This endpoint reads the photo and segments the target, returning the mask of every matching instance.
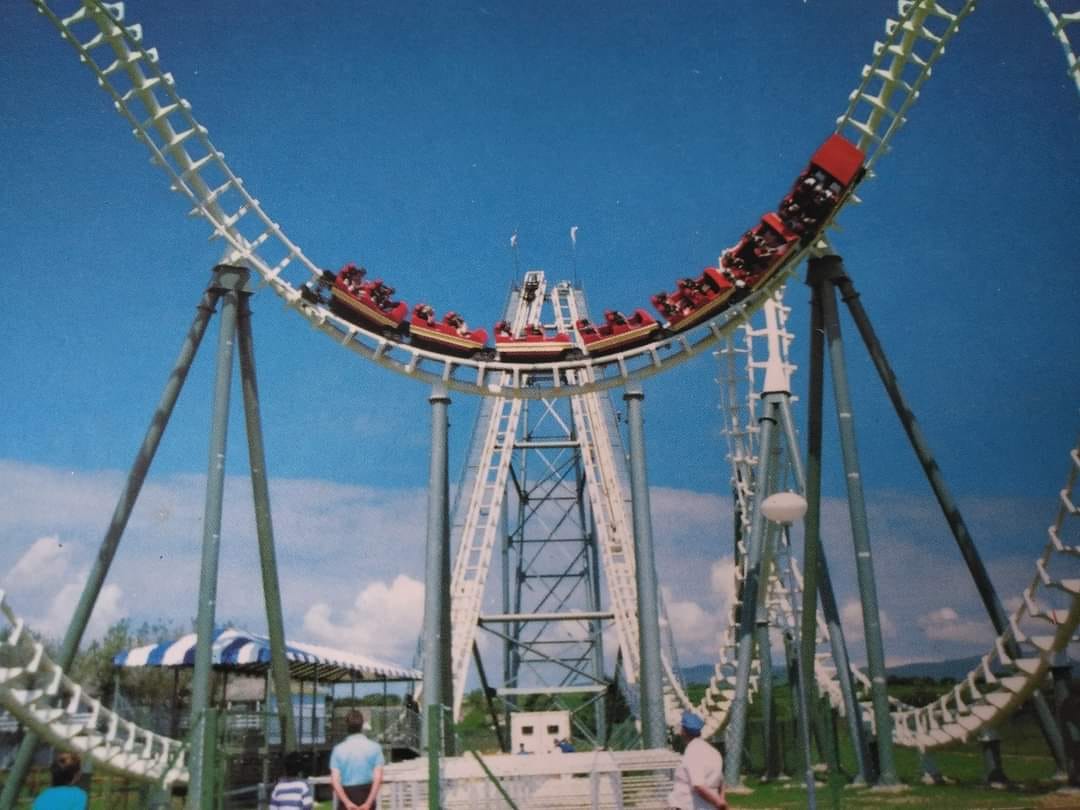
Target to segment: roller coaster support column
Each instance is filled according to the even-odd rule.
[[[839,257],[826,256],[811,261],[807,281],[814,288],[820,302],[828,346],[844,467],[846,475],[848,500],[861,602],[878,748],[878,784],[886,787],[897,784],[892,735],[892,723],[889,709],[881,629],[868,526],[855,435],[853,410],[846,374],[846,365],[833,283],[842,272]]]
[[[774,404],[777,394],[767,393],[760,418],[758,466],[755,478],[760,489],[755,494],[749,541],[747,546],[744,578],[739,608],[739,620],[737,632],[737,663],[735,692],[731,706],[726,736],[725,785],[737,788],[741,783],[741,763],[747,717],[749,682],[754,650],[759,592],[765,585],[760,581],[767,571],[763,563],[766,535],[766,521],[759,504],[768,494],[768,482],[772,481],[770,469],[774,460],[773,446],[776,422]]]
[[[1057,727],[1063,741],[1072,739],[1067,724],[1071,721],[1069,716],[1071,687],[1071,672],[1072,668],[1067,654],[1063,651],[1055,653],[1051,663],[1051,670]],[[1073,742],[1066,748],[1067,774],[1069,784],[1076,786],[1080,781],[1080,764],[1077,760],[1077,744]]]
[[[770,642],[768,614],[767,610],[760,610],[757,621],[757,646],[761,675],[760,688],[762,715],[762,731],[764,772],[763,781],[770,781],[778,776],[774,755],[775,727],[771,648]],[[771,537],[768,542],[776,542]]]
[[[452,729],[449,713],[452,702],[451,684],[448,675],[450,656],[450,601],[448,491],[448,407],[451,401],[444,386],[435,385],[429,398],[432,411],[430,473],[429,479],[423,641],[423,678],[426,734],[424,742],[428,761],[428,807],[432,810],[440,809],[440,760]]]
[[[827,256],[818,261],[829,262],[832,279],[848,308],[919,462],[922,467],[962,555],[997,634],[1005,635],[1009,629],[1007,616],[960,511],[947,486],[941,471],[914,415],[900,390],[899,383],[851,280],[847,275],[840,256]],[[1060,772],[1067,773],[1068,765],[1062,738],[1050,709],[1042,693],[1037,690],[1031,695],[1039,723]],[[1007,634],[1005,644],[1007,653],[1014,658],[1022,657],[1013,635]]]
[[[759,602],[756,609],[756,643],[760,669],[760,690],[762,715],[764,778],[766,782],[775,777],[772,746],[775,728],[771,648],[766,588],[758,589]],[[774,456],[770,465],[771,477],[767,485],[767,491],[776,491],[782,455],[780,442],[774,441],[769,451]],[[778,541],[778,525],[771,521],[766,524],[765,550],[762,561],[774,560]],[[771,566],[763,561],[762,577],[768,582]],[[776,326],[770,310],[771,325]],[[770,354],[774,347],[770,344]]]
[[[290,676],[286,651],[280,589],[276,559],[263,438],[262,433],[249,300],[249,294],[240,294],[237,330],[241,378],[251,474],[263,589],[271,654],[271,669],[277,703],[281,737],[286,752],[295,751],[297,745],[294,713],[291,709]]]
[[[988,786],[1009,786],[1009,780],[1003,769],[1001,753],[1001,738],[997,730],[993,728],[987,728],[978,735],[978,739],[982,748],[985,772],[984,781]]]
[[[824,329],[820,300],[815,287],[812,296],[808,405],[808,469],[804,471],[789,399],[781,401],[781,416],[788,445],[792,450],[790,457],[796,484],[807,500],[807,511],[804,523],[803,596],[800,636],[802,660],[813,660],[816,650],[817,618],[817,599],[820,594],[822,610],[829,630],[830,646],[845,705],[845,711],[857,765],[856,784],[869,784],[871,780],[861,708],[858,703],[841,622],[827,563],[820,539],[822,425],[824,371]]]
[[[116,553],[118,546],[200,344],[204,336],[220,292],[212,282],[201,298],[195,317],[187,334],[135,459],[78,603],[55,660],[59,667],[66,671],[70,669]],[[13,807],[32,763],[33,756],[41,737],[32,731],[26,731],[0,795],[0,808],[7,810]]]
[[[643,391],[636,384],[627,386],[623,399],[627,404],[633,527],[635,551],[640,655],[640,707],[644,749],[664,748],[667,743],[666,725],[663,702],[662,670],[658,592],[652,533],[651,515],[646,468],[645,443],[642,411]]]
[[[210,682],[215,622],[228,422],[237,316],[240,296],[251,294],[247,270],[222,265],[215,269],[222,305],[219,327],[216,376],[211,425],[198,608],[196,623],[197,635],[191,697],[191,751],[189,763],[190,778],[186,804],[188,810],[198,810],[203,792],[203,780],[207,772],[212,772],[213,764],[204,760],[207,715],[210,704]]]

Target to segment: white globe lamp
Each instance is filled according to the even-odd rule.
[[[761,511],[767,519],[774,522],[784,524],[790,524],[802,518],[807,510],[807,500],[796,492],[785,491],[775,493],[767,497],[761,504]]]

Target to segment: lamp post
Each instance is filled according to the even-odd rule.
[[[805,781],[808,793],[807,806],[812,810],[816,810],[816,797],[811,744],[809,708],[807,697],[807,679],[813,678],[813,661],[807,662],[800,651],[801,645],[796,645],[796,662],[799,673],[797,684],[797,695],[799,714],[801,719],[800,728],[805,760]],[[808,505],[807,500],[797,492],[783,491],[771,494],[762,501],[759,508],[766,519],[787,528],[793,523],[803,518],[807,511]],[[764,677],[771,677],[771,673],[764,673]]]

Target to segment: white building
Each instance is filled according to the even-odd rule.
[[[521,753],[538,754],[558,752],[557,740],[569,740],[571,735],[570,711],[529,712],[516,712],[511,715],[511,751],[515,754]]]

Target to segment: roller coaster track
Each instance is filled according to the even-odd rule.
[[[996,638],[993,645],[967,677],[935,702],[922,708],[909,708],[893,713],[894,737],[900,744],[929,748],[969,738],[984,728],[993,725],[1021,705],[1046,676],[1055,654],[1064,650],[1074,639],[1080,618],[1080,512],[1076,500],[1076,486],[1080,469],[1080,443],[1080,438],[1069,454],[1069,468],[1065,485],[1059,494],[1057,514],[1048,529],[1048,541],[1036,563],[1032,583],[1023,591],[1019,605],[1009,618],[1009,630]],[[1023,653],[1019,658],[1006,654],[1011,641],[1015,642]]]
[[[547,396],[614,388],[632,379],[648,377],[701,353],[734,328],[769,297],[816,247],[810,246],[788,252],[779,270],[760,289],[707,322],[679,334],[615,354],[557,362],[523,364],[454,357],[429,350],[362,328],[301,297],[301,287],[322,275],[322,269],[291,241],[229,166],[193,114],[191,104],[177,92],[173,76],[160,68],[157,49],[144,47],[142,26],[124,22],[124,4],[69,0],[70,13],[53,11],[63,0],[31,0],[75,50],[151,154],[151,162],[167,174],[171,189],[189,200],[191,215],[203,218],[226,247],[226,262],[245,264],[257,271],[262,281],[313,326],[365,358],[410,377],[480,395],[535,398],[542,392],[524,382],[546,374],[555,384]],[[898,21],[888,21],[885,42],[876,44],[874,62],[865,68],[863,84],[851,95],[851,105],[836,130],[855,137],[872,167],[888,145],[948,41],[975,2],[962,3],[953,13],[940,2],[901,0]],[[576,383],[562,384],[570,376]]]
[[[1072,32],[1080,32],[1080,6],[1074,0],[1071,4],[1072,11],[1055,11],[1051,3],[1047,0],[1034,0],[1035,4],[1045,15],[1051,27],[1053,35],[1058,41],[1064,51],[1066,57],[1068,74],[1073,81],[1079,93],[1080,91],[1080,61],[1077,56],[1076,49],[1069,37],[1069,25],[1073,26]],[[1064,5],[1062,2],[1054,5]]]
[[[930,705],[918,708],[890,699],[894,742],[923,750],[966,740],[1001,721],[1027,700],[1046,676],[1055,655],[1075,640],[1080,617],[1080,512],[1077,502],[1077,481],[1080,476],[1080,439],[1069,455],[1070,467],[1044,550],[1035,563],[1034,579],[1021,595],[1019,606],[1010,618],[1008,631],[995,639],[989,651],[963,680]],[[764,367],[759,338],[765,333],[746,324],[743,347],[728,339],[717,355],[721,362],[721,401],[738,519],[746,529],[755,497],[753,471],[756,460],[756,409],[761,396],[760,381],[754,374]],[[781,546],[777,569],[770,573],[768,597],[769,623],[798,632],[797,605],[801,604],[802,577],[795,559]],[[697,710],[705,715],[709,732],[724,726],[734,691],[734,620],[728,623],[715,673]],[[841,689],[828,652],[823,648],[830,632],[823,616],[818,613],[815,670],[818,687],[842,713],[845,709]],[[788,337],[780,317],[782,362],[786,363]],[[855,680],[865,693],[871,684],[863,673],[853,668]],[[863,719],[873,729],[874,717],[869,703],[861,704]],[[1006,653],[1015,643],[1022,654],[1015,658]],[[736,566],[736,589],[745,572]]]
[[[166,785],[187,782],[187,745],[140,727],[107,708],[66,675],[47,654],[42,643],[32,638],[24,620],[15,614],[0,589],[0,609],[4,622],[0,645],[0,702],[23,726],[35,730],[46,744],[75,751],[98,768]]]
[[[173,76],[161,69],[156,49],[144,46],[141,25],[125,23],[123,3],[67,2],[67,11],[55,12],[64,0],[31,0],[74,49],[169,180],[171,189],[189,200],[191,215],[205,220],[225,249],[225,261],[251,266],[261,280],[314,327],[366,359],[410,377],[485,396],[532,398],[588,393],[624,385],[627,381],[657,374],[727,339],[784,284],[803,258],[826,247],[824,240],[787,255],[779,271],[752,295],[697,328],[621,353],[566,362],[518,364],[447,356],[392,339],[357,326],[302,298],[301,287],[322,273],[251,195],[191,112],[191,104],[178,93]],[[1005,655],[1002,638],[963,683],[926,709],[901,709],[895,715],[894,734],[899,743],[929,747],[968,737],[1020,704],[1044,674],[1051,656],[1072,640],[1079,614],[1080,579],[1058,575],[1055,570],[1080,555],[1080,546],[1063,540],[1066,523],[1077,514],[1073,496],[1078,458],[1073,450],[1073,466],[1047,549],[1036,565],[1036,575],[1012,620],[1010,635],[1027,654],[1014,660]],[[10,625],[0,651],[30,655],[22,664],[0,668],[0,700],[19,720],[55,744],[80,750],[100,766],[163,782],[185,779],[181,744],[142,730],[104,709],[51,663],[40,647],[26,637],[24,624],[3,604],[4,615]],[[900,0],[896,20],[890,19],[836,129],[863,149],[870,178],[932,72],[932,67],[975,4],[974,0]],[[1066,52],[1070,74],[1080,90],[1080,71],[1066,29],[1080,14],[1054,12],[1046,0],[1035,0]],[[702,706],[713,729],[726,717],[728,664],[722,656]],[[548,375],[554,386],[539,389],[526,383],[538,375]],[[48,675],[44,687],[26,686]],[[824,227],[833,228],[838,209]]]

